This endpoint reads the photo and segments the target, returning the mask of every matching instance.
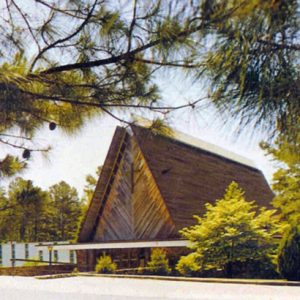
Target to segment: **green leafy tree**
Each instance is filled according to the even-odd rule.
[[[5,189],[2,187],[0,187],[0,212],[4,211],[9,207],[11,206],[8,203],[8,201]]]
[[[4,188],[0,188],[0,239],[1,241],[5,240],[8,235],[8,226],[7,222],[8,218],[8,211],[12,206],[10,202],[9,202]]]
[[[84,187],[84,193],[83,202],[88,206],[93,196],[98,180],[101,173],[102,167],[103,166],[98,166],[96,171],[96,175],[89,174],[85,177],[86,183]]]
[[[1,217],[1,231],[2,235],[1,238],[5,240],[27,241],[42,241],[49,237],[47,233],[46,221],[47,217],[47,209],[49,201],[49,197],[48,193],[33,185],[32,181],[23,179],[19,177],[9,185],[8,197],[2,198],[3,206],[2,204],[3,209],[0,213]]]
[[[273,175],[273,183],[272,187],[276,194],[273,204],[276,208],[278,208],[283,218],[289,224],[296,227],[300,222],[300,157],[299,153],[300,145],[300,136],[299,131],[285,135],[279,135],[274,145],[263,143],[261,145],[266,152],[277,164],[278,170]]]
[[[253,201],[249,202],[245,200],[244,193],[238,186],[237,182],[232,182],[227,188],[223,198],[216,201],[215,205],[206,203],[206,212],[203,217],[195,216],[197,220],[198,224],[181,230],[182,236],[190,241],[190,247],[201,259],[201,267],[206,270],[213,269],[222,269],[228,277],[234,276],[234,267],[243,264],[250,262],[252,263],[264,260],[271,256],[276,255],[277,243],[273,236],[282,230],[278,223],[278,219],[274,216],[276,210],[268,210],[261,208],[257,213],[257,207]]]
[[[0,232],[1,240],[12,240],[25,242],[44,241],[70,240],[75,238],[79,220],[82,214],[82,205],[78,197],[76,189],[72,188],[66,182],[61,182],[51,187],[49,191],[44,191],[38,187],[34,186],[32,182],[18,177],[10,184],[7,196],[2,189],[0,195]]]
[[[282,218],[286,223],[288,227],[284,235],[279,249],[278,268],[282,276],[290,280],[299,280],[300,276],[299,270],[300,256],[299,252],[300,246],[299,230],[300,216],[300,157],[299,153],[300,141],[300,137],[299,130],[295,132],[291,132],[285,135],[279,135],[273,145],[262,143],[261,146],[266,152],[278,165],[278,169],[273,175],[273,189],[276,193],[273,203],[274,206],[279,209]],[[299,128],[299,120],[296,128]]]
[[[81,202],[82,211],[79,223],[82,224],[82,221],[84,217],[85,217],[89,206],[95,191],[98,180],[102,170],[102,166],[98,166],[96,172],[96,176],[89,174],[85,177],[86,181],[86,183],[84,187],[84,192]],[[78,233],[80,230],[80,225],[78,228]]]
[[[51,199],[50,206],[51,204],[51,214],[52,236],[54,240],[71,240],[75,239],[78,228],[82,210],[81,205],[76,189],[70,186],[66,182],[62,181],[50,187],[49,191]]]
[[[279,254],[278,259],[278,265],[279,271],[283,277],[289,280],[300,280],[300,231],[299,227],[295,226],[285,235],[280,246]]]

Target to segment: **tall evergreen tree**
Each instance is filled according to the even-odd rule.
[[[81,205],[76,189],[71,187],[66,183],[66,182],[62,181],[50,187],[49,191],[51,198],[52,216],[51,220],[54,240],[72,240],[76,238],[76,234],[78,229],[80,217],[82,212]]]
[[[47,229],[45,226],[47,224],[46,220],[46,216],[48,201],[48,193],[33,185],[32,181],[23,179],[19,177],[10,184],[8,195],[3,206],[5,209],[0,213],[1,217],[1,233],[2,231],[1,240],[13,240],[25,242],[34,241],[41,241],[48,237],[46,233]]]
[[[300,145],[300,133],[299,129],[300,123],[298,123],[297,131],[287,134],[278,136],[274,145],[271,145],[266,143],[262,143],[261,146],[272,159],[276,162],[278,169],[273,176],[273,185],[272,187],[276,194],[273,203],[276,208],[278,208],[283,218],[292,226],[297,226],[300,222],[300,151],[299,153]]]
[[[101,173],[102,167],[103,166],[98,166],[96,171],[96,175],[95,176],[91,174],[86,175],[85,179],[86,181],[86,183],[84,187],[84,193],[83,200],[82,200],[86,207],[88,206],[93,196],[98,180]]]
[[[68,240],[75,239],[79,220],[82,214],[82,204],[79,200],[76,189],[71,187],[66,182],[61,182],[51,187],[48,191],[44,191],[40,188],[33,185],[32,181],[23,179],[18,177],[9,185],[8,195],[5,194],[4,190],[0,190],[0,241],[10,241],[10,240],[22,242],[49,241]]]

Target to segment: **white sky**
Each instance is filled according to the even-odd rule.
[[[52,149],[47,158],[38,153],[34,153],[29,162],[29,168],[21,174],[22,177],[33,180],[35,184],[43,188],[47,188],[52,185],[62,180],[77,188],[81,196],[85,181],[86,174],[94,174],[97,166],[103,164],[106,155],[115,129],[119,123],[115,120],[108,116],[100,118],[96,118],[90,122],[77,134],[71,137],[61,133],[59,129],[51,131],[47,128],[40,131],[36,138],[37,143],[43,145],[51,144]],[[232,133],[232,126],[229,124],[222,126],[222,119],[225,116],[219,116],[213,113],[213,108],[206,109],[201,107],[197,112],[193,111],[190,108],[172,113],[168,119],[174,128],[185,133],[217,145],[253,160],[258,168],[262,170],[269,181],[270,182],[274,170],[271,164],[260,149],[257,143],[262,139],[254,133],[253,137],[249,138],[248,132],[253,132],[252,128],[248,128],[241,133],[238,137]],[[188,80],[184,80],[181,73],[179,76],[170,78],[161,73],[157,79],[159,83],[163,98],[167,103],[176,105],[185,101],[196,99],[202,96],[204,88],[200,84],[192,85]],[[8,151],[17,151],[8,148],[0,150],[0,158]],[[8,181],[2,183],[2,185],[7,185]],[[21,150],[17,154],[21,155]]]

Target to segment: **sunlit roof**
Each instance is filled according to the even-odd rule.
[[[200,139],[176,130],[172,129],[172,138],[181,142],[192,146],[215,154],[223,157],[254,168],[257,168],[252,160],[218,146],[205,141]],[[139,117],[134,116],[134,124],[147,128],[152,126],[152,121]]]

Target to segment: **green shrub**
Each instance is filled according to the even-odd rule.
[[[115,273],[117,267],[116,263],[113,262],[111,257],[107,255],[102,255],[97,261],[96,268],[95,266],[95,271],[98,273],[104,273],[108,274],[111,273]]]
[[[251,259],[244,261],[235,262],[232,267],[233,278],[234,277],[242,278],[261,279],[276,279],[281,278],[276,270],[276,263],[274,263],[272,258],[269,256],[264,256],[259,259],[255,260]]]
[[[171,271],[171,267],[170,269],[169,264],[168,259],[167,259],[165,250],[157,248],[152,250],[150,260],[147,264],[147,268],[149,273],[151,274],[160,275],[166,275],[170,273]]]
[[[198,254],[196,253],[191,253],[186,256],[181,256],[176,266],[176,270],[182,275],[185,276],[193,276],[197,275],[197,272],[200,271],[201,267],[200,266],[200,258]]]
[[[300,228],[292,228],[288,233],[283,239],[279,249],[278,264],[278,268],[281,275],[285,278],[289,280],[300,280]]]

